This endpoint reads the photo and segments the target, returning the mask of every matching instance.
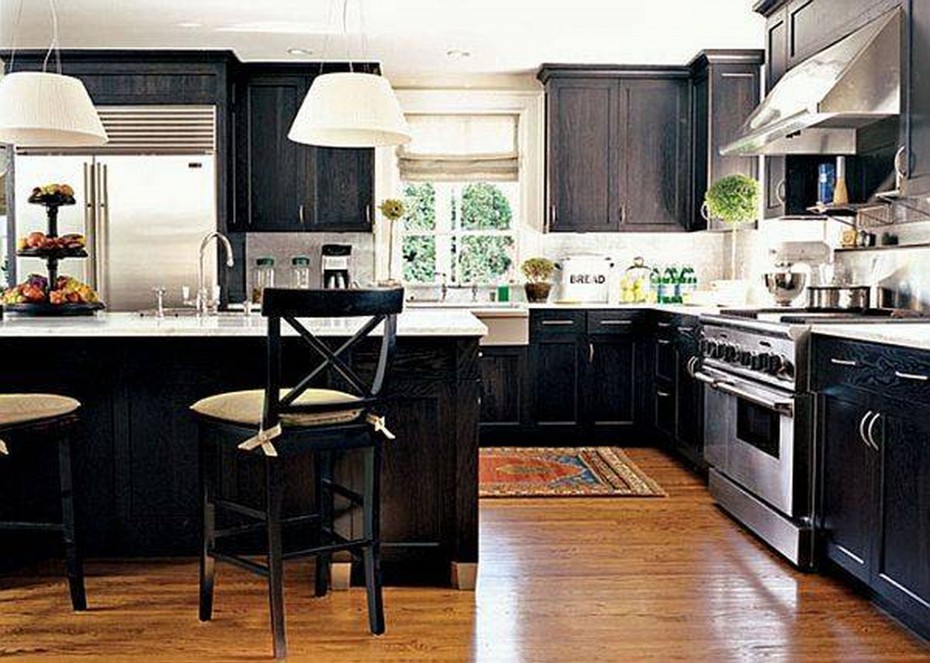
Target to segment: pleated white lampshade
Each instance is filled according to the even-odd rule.
[[[387,79],[373,74],[347,72],[322,74],[315,79],[302,104],[288,134],[288,138],[295,142],[318,146],[359,148],[400,145],[411,141],[411,135],[399,103]]]
[[[74,77],[44,72],[13,72],[0,79],[0,142],[22,146],[43,147],[91,146],[107,143],[108,137],[97,112],[82,82]]]

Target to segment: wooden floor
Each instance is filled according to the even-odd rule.
[[[288,566],[286,597],[291,660],[336,661],[671,661],[903,661],[930,660],[930,648],[839,583],[826,577],[796,573],[743,532],[712,505],[704,487],[689,473],[658,451],[633,449],[629,455],[667,490],[669,498],[483,500],[481,515],[481,565],[477,593],[437,589],[386,589],[387,635],[377,638],[367,635],[363,591],[356,589],[313,600],[307,564]],[[197,571],[195,562],[90,563],[87,587],[91,610],[83,615],[70,612],[65,584],[52,574],[0,579],[0,657],[31,659],[222,661],[271,659],[266,597],[261,579],[227,566],[220,567],[214,622],[200,625],[197,620]]]

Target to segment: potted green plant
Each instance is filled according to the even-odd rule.
[[[540,257],[532,257],[522,263],[521,270],[527,281],[524,286],[528,302],[534,303],[542,303],[547,301],[551,288],[550,280],[555,268],[555,263],[548,259]]]
[[[717,180],[708,190],[705,195],[705,201],[709,217],[722,220],[732,231],[731,244],[731,267],[730,274],[732,280],[737,280],[736,263],[736,255],[737,233],[740,224],[757,220],[759,209],[759,183],[754,179],[742,174],[734,174]]]

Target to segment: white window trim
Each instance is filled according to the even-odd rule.
[[[544,91],[450,89],[434,90],[412,89],[395,89],[396,93],[404,112],[429,114],[478,113],[506,113],[518,115],[518,126],[520,150],[520,214],[514,226],[516,236],[515,265],[519,265],[528,256],[525,238],[537,235],[543,226],[544,186]],[[375,188],[377,204],[388,197],[400,197],[402,188],[394,148],[378,148],[376,158]],[[379,212],[375,226],[375,273],[377,279],[388,279],[387,232]],[[401,233],[396,231],[393,235],[394,247],[394,278],[400,278],[402,269]]]

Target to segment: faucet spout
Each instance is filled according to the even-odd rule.
[[[204,236],[201,242],[199,252],[198,286],[197,303],[197,309],[200,315],[206,315],[215,303],[214,297],[207,292],[205,268],[204,262],[207,248],[212,240],[216,240],[218,244],[223,247],[225,255],[227,268],[231,268],[235,265],[232,246],[227,237],[218,231],[213,231]]]

